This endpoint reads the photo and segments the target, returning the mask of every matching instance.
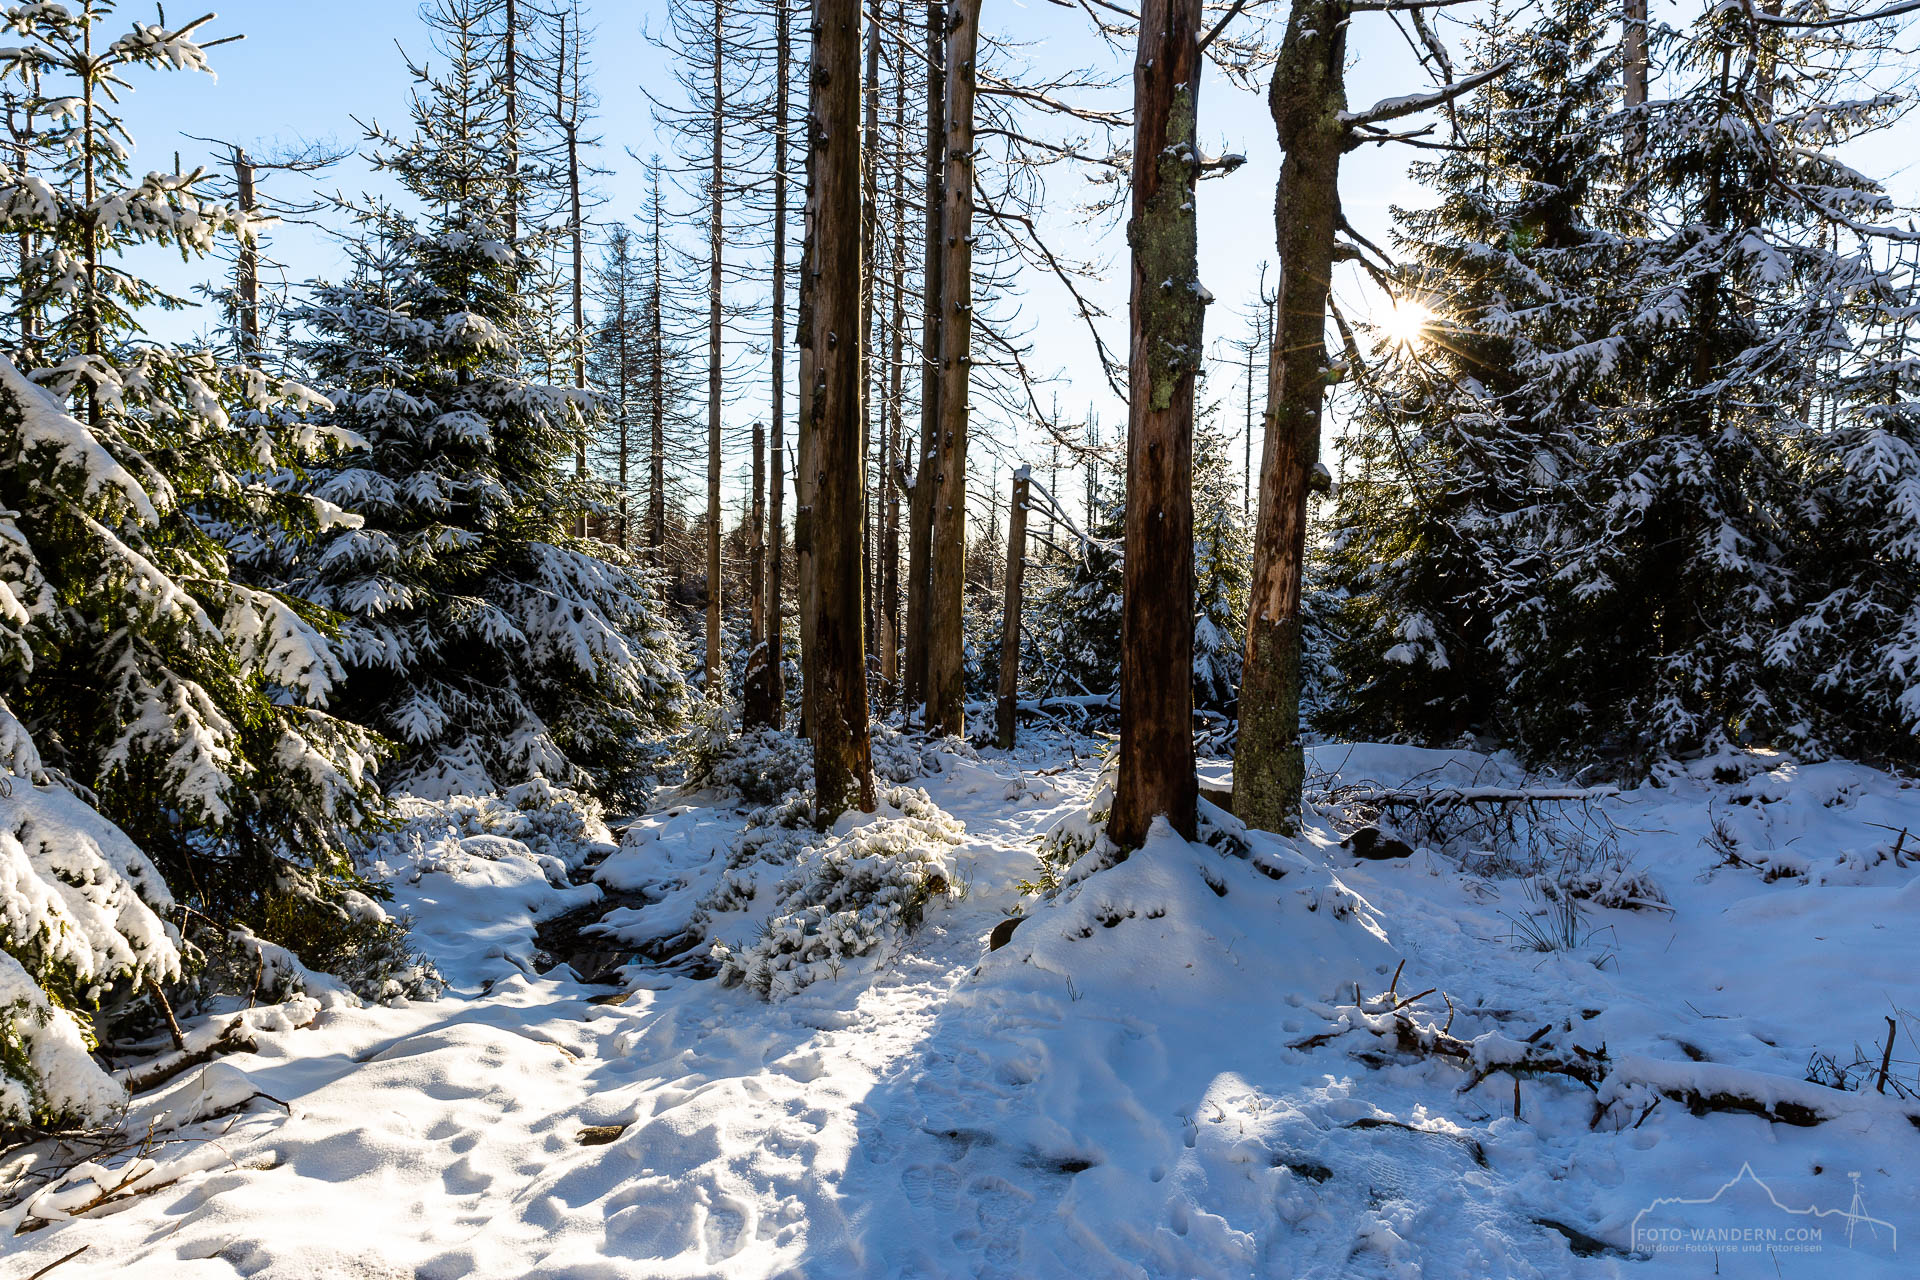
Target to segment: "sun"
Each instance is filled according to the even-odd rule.
[[[1401,298],[1375,320],[1376,326],[1388,341],[1396,345],[1410,347],[1419,345],[1425,338],[1427,330],[1434,318],[1432,310],[1423,304],[1410,298]]]

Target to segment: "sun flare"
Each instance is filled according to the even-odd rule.
[[[1398,300],[1380,315],[1375,324],[1388,341],[1401,346],[1416,346],[1424,340],[1427,329],[1434,317],[1430,308],[1414,300],[1402,298]]]

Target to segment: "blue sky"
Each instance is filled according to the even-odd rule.
[[[218,79],[182,73],[143,73],[127,106],[137,143],[136,166],[162,167],[177,148],[188,165],[209,154],[192,134],[239,141],[258,154],[301,139],[360,140],[353,117],[403,127],[409,86],[397,44],[419,57],[428,49],[413,0],[332,0],[323,9],[286,0],[233,0],[205,30],[209,38],[244,32],[246,40],[212,51]],[[1243,333],[1241,315],[1256,287],[1260,263],[1275,259],[1271,210],[1278,156],[1263,94],[1236,89],[1218,72],[1209,72],[1200,103],[1203,150],[1245,154],[1249,162],[1236,173],[1204,183],[1200,203],[1202,281],[1218,299],[1209,315],[1209,345]],[[600,104],[602,218],[627,217],[640,206],[641,165],[627,155],[671,150],[655,131],[642,85],[671,94],[664,53],[642,31],[663,25],[665,0],[597,0],[588,10],[596,32],[592,53]],[[1089,341],[1060,287],[1035,273],[1024,303],[1038,370],[1058,371],[1062,410],[1096,407],[1110,439],[1125,419],[1101,377]],[[1035,66],[1130,69],[1131,52],[1111,50],[1094,36],[1083,13],[1040,0],[984,0],[982,29],[1026,44]],[[1063,174],[1054,186],[1047,232],[1058,248],[1108,264],[1087,294],[1108,313],[1101,325],[1110,348],[1124,352],[1127,280],[1124,237],[1118,225],[1084,228],[1073,219],[1077,185]],[[1356,106],[1425,88],[1428,82],[1390,21],[1382,15],[1358,15],[1350,39],[1349,97]],[[1404,173],[1411,149],[1373,147],[1354,152],[1345,165],[1343,188],[1347,216],[1377,243],[1385,244],[1391,204],[1420,202],[1421,194]],[[275,237],[274,250],[292,280],[340,273],[344,258],[337,244],[311,228],[285,227]],[[985,423],[999,443],[978,455],[984,480],[1020,461],[1042,461],[1019,423]],[[1862,151],[1868,171],[1893,176],[1896,196],[1912,196],[1910,129]],[[751,423],[764,414],[764,397],[751,387],[726,410],[729,449],[739,456]],[[1202,393],[1221,402],[1229,423],[1242,422],[1243,377],[1222,363]],[[152,274],[179,291],[206,278],[212,265],[169,263],[156,253]],[[363,163],[352,158],[331,173],[324,184],[353,194],[374,184]],[[1364,313],[1370,301],[1355,274],[1336,283],[1348,313]],[[206,323],[192,314],[156,319],[155,330],[181,337]],[[123,17],[145,16],[144,7],[129,3]],[[300,195],[282,180],[282,196]]]
[[[426,37],[412,0],[334,0],[322,11],[280,0],[231,0],[205,30],[210,38],[244,32],[245,40],[212,51],[217,77],[148,72],[137,77],[128,112],[139,148],[134,163],[159,168],[177,148],[188,165],[210,153],[192,134],[239,141],[259,155],[306,138],[355,144],[361,134],[352,117],[403,126],[409,87],[397,45],[417,55],[427,53]],[[1202,280],[1219,299],[1210,314],[1209,341],[1241,334],[1240,309],[1254,291],[1260,262],[1274,259],[1271,201],[1278,159],[1263,94],[1238,90],[1211,72],[1201,97],[1203,145],[1208,152],[1240,152],[1250,160],[1240,171],[1202,186]],[[663,24],[662,0],[598,0],[589,10],[596,32],[592,53],[600,105],[603,218],[626,215],[639,207],[641,166],[627,155],[670,150],[655,133],[642,83],[670,93],[663,54],[642,31]],[[1062,410],[1093,404],[1111,436],[1124,417],[1099,374],[1088,338],[1057,285],[1036,276],[1023,306],[1033,334],[1035,368],[1059,371]],[[1027,44],[1036,65],[1130,68],[1131,51],[1114,52],[1094,37],[1083,14],[1038,0],[985,0],[983,29]],[[1049,235],[1061,249],[1106,261],[1107,269],[1087,292],[1108,314],[1101,327],[1112,349],[1124,351],[1127,282],[1124,238],[1118,226],[1081,227],[1072,216],[1077,184],[1062,175],[1055,187]],[[1359,104],[1424,84],[1387,20],[1375,17],[1356,31],[1352,98]],[[1384,231],[1388,203],[1416,195],[1404,177],[1405,155],[1370,148],[1353,157],[1346,187],[1349,215],[1377,237]],[[274,250],[292,280],[339,273],[345,261],[338,245],[314,230],[289,226],[275,234]],[[1222,368],[1209,389],[1235,423],[1242,419],[1243,378]],[[207,275],[205,264],[183,265],[156,254],[153,274],[179,291]],[[335,169],[322,185],[352,193],[374,184],[363,163],[353,158]],[[760,397],[749,393],[727,412],[730,441],[765,410]],[[1018,423],[997,423],[1003,473],[1023,450]],[[206,324],[204,315],[186,314],[155,319],[156,331],[182,337]],[[141,6],[127,5],[123,17],[142,15]],[[282,177],[280,195],[299,193]]]

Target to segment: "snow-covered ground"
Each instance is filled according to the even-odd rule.
[[[1533,821],[1422,831],[1403,818],[1411,856],[1360,860],[1339,839],[1378,788],[1538,786],[1502,762],[1464,752],[1333,746],[1316,751],[1317,784],[1332,797],[1299,842],[1250,835],[1209,809],[1216,845],[1189,845],[1161,828],[1145,849],[1042,902],[1023,896],[1041,835],[1083,812],[1098,783],[1093,766],[1049,749],[939,757],[940,771],[915,782],[962,829],[949,846],[938,821],[895,808],[889,822],[921,822],[930,874],[954,879],[915,933],[779,999],[661,966],[633,965],[621,987],[581,983],[565,965],[538,973],[534,926],[599,898],[550,854],[494,835],[426,841],[385,868],[450,988],[441,999],[374,1008],[334,1001],[304,1028],[261,1018],[257,1052],[223,1058],[135,1102],[145,1151],[110,1150],[5,1211],[5,1274],[58,1277],[1072,1277],[1908,1276],[1920,1269],[1920,1130],[1908,1119],[1920,1030],[1920,839],[1920,790],[1862,766],[1722,760],[1621,795],[1535,805]],[[713,796],[681,797],[635,823],[618,851],[593,850],[626,938],[669,932],[741,839],[746,809]],[[1600,1092],[1565,1077],[1502,1072],[1530,1045],[1535,1054],[1607,1053]],[[1663,1091],[1811,1106],[1817,1125],[1689,1107]],[[1482,1075],[1398,1040],[1399,1019],[1473,1043]],[[709,934],[749,947],[768,886],[750,882]],[[1898,1033],[1886,1092],[1874,1088],[1890,1017]],[[991,955],[988,932],[1017,909],[1029,916]],[[1803,1082],[1862,1061],[1843,1092]]]

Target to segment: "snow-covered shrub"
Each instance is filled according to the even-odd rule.
[[[1118,753],[1109,754],[1086,806],[1067,812],[1042,834],[1037,853],[1039,868],[1034,880],[1020,883],[1023,893],[1050,897],[1121,860],[1122,852],[1106,836],[1106,825],[1112,809],[1118,774]]]
[[[280,894],[271,902],[265,919],[268,936],[282,940],[275,944],[240,925],[228,934],[224,948],[202,941],[208,971],[222,989],[247,991],[251,997],[281,1001],[300,994],[323,997],[345,993],[372,1002],[434,998],[445,986],[436,969],[412,945],[407,917],[395,917],[371,897],[351,891],[334,902],[314,895]]]
[[[724,982],[744,985],[769,998],[790,994],[843,970],[844,962],[896,944],[918,925],[929,903],[959,893],[952,850],[964,840],[964,828],[916,788],[890,787],[881,795],[882,813],[839,834],[816,834],[774,825],[745,833],[740,852],[760,861],[772,857],[791,863],[774,887],[775,906],[754,942],[741,948],[717,941],[711,950]],[[711,904],[717,908],[752,901],[755,887],[734,868]]]
[[[609,853],[617,848],[598,798],[583,792],[555,786],[542,778],[536,778],[496,795],[472,796],[458,795],[434,802],[405,796],[394,803],[403,826],[374,840],[375,851],[386,841],[414,836],[495,837],[524,844],[538,857],[555,859],[567,870],[577,869],[594,856]]]
[[[8,757],[0,774],[0,1129],[102,1121],[126,1095],[89,1056],[95,1038],[88,1014],[108,988],[177,979],[182,969],[180,938],[163,917],[174,904],[156,868],[122,831],[71,792],[46,778],[24,729],[0,701],[0,746]]]
[[[679,755],[686,769],[685,785],[735,795],[750,803],[768,805],[795,791],[810,791],[813,781],[811,744],[792,730],[761,728],[742,733],[733,731],[731,709],[718,709],[697,721]],[[973,748],[958,737],[933,742],[885,724],[876,723],[871,730],[871,755],[876,780],[900,785],[939,770],[941,754],[972,757]]]

